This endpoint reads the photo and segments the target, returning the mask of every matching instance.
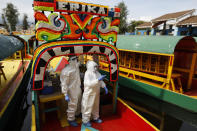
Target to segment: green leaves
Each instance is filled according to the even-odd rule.
[[[23,23],[23,30],[27,30],[29,26],[27,20],[28,17],[27,14],[24,14]]]
[[[119,33],[122,34],[123,34],[128,31],[128,30],[127,26],[128,28],[127,20],[128,11],[127,7],[124,2],[120,2],[118,5],[118,8],[120,8],[120,19],[119,17],[120,21],[119,28]]]
[[[3,9],[4,19],[10,30],[11,28],[11,31],[15,31],[16,29],[16,24],[18,23],[18,19],[19,13],[17,8],[15,7],[14,6],[12,3],[7,3],[7,7]]]

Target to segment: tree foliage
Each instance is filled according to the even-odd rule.
[[[6,20],[8,26],[10,27],[11,31],[15,31],[16,30],[16,26],[18,22],[18,19],[19,13],[16,7],[13,7],[15,6],[11,3],[7,3],[7,7],[3,9],[4,15],[5,13],[5,19],[6,17],[5,21]]]
[[[135,26],[136,28],[139,24],[140,25],[144,23],[144,21],[137,21],[133,20],[135,21],[131,21],[128,28],[129,30],[129,32],[135,32]]]
[[[28,18],[27,14],[24,14],[23,21],[23,30],[27,30],[29,26],[28,23],[27,18]]]
[[[9,33],[9,28],[6,21],[4,14],[2,14],[2,15],[3,24],[5,28]]]
[[[128,28],[127,19],[128,11],[127,7],[123,1],[118,4],[118,8],[120,8],[120,19],[119,17],[120,21],[119,28],[119,33],[121,34],[125,34],[123,33],[127,32]]]

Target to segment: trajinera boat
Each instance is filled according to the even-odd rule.
[[[197,38],[189,36],[128,36],[118,36],[117,45],[120,55],[119,80],[119,84],[123,86],[122,88],[126,87],[133,90],[149,95],[153,97],[167,102],[192,112],[197,112],[197,66],[196,61],[197,57]],[[104,60],[100,64],[103,70],[107,71],[108,65],[104,58],[100,58]],[[124,97],[130,97],[129,95]]]
[[[31,59],[31,55],[30,55],[26,53],[27,49],[27,41],[21,37],[17,36],[9,35],[11,36],[0,35],[0,60],[1,58],[0,65],[0,117],[0,130],[5,130],[9,129],[4,127],[13,127],[9,125],[14,122],[13,126],[14,125],[18,126],[17,120],[22,121],[18,118],[23,118],[24,112],[27,106],[26,101],[26,100],[28,89],[27,87],[30,79]],[[28,40],[29,38],[30,40],[31,36],[26,36]],[[13,130],[15,130],[14,127]],[[15,118],[17,119],[12,119]]]
[[[31,131],[40,130],[70,130],[75,131],[83,130],[81,131],[89,130],[93,131],[100,130],[124,130],[143,131],[141,130],[153,131],[158,129],[120,99],[117,96],[118,91],[119,69],[119,51],[114,45],[116,45],[119,20],[120,10],[119,8],[110,8],[107,6],[62,0],[34,0],[33,6],[35,13],[34,15],[36,23],[36,37],[31,37],[28,41],[27,52],[31,54],[33,50],[31,65],[31,76],[27,76],[23,75],[23,78],[30,78],[30,81],[24,81],[25,84],[29,84],[22,87],[26,92],[26,98],[31,98],[31,101],[25,100],[25,104],[23,103],[22,113],[25,109],[27,115],[31,112],[31,117],[25,117],[22,119],[22,114],[20,117],[15,113],[21,108],[14,108],[8,105],[1,117],[0,129],[5,130],[18,130],[15,125],[23,130],[33,130]],[[57,70],[62,63],[66,66],[68,55],[76,55],[80,57],[83,64],[85,64],[90,57],[88,56],[94,55],[93,59],[99,63],[98,56],[106,58],[109,65],[109,71],[108,76],[105,81],[112,92],[107,95],[103,95],[101,90],[101,96],[100,113],[104,123],[98,124],[94,123],[92,127],[87,127],[82,124],[77,127],[70,127],[67,121],[65,113],[66,109],[66,103],[64,99],[64,95],[60,92],[59,74]],[[49,73],[47,70],[54,66],[53,63],[57,63],[58,67],[54,69]],[[15,92],[14,97],[24,96],[23,94]],[[13,97],[10,101],[17,101],[22,102]],[[25,122],[15,124],[21,119]],[[11,126],[10,126],[10,122],[17,122]],[[37,48],[34,51],[34,42]],[[81,123],[81,119],[79,116],[78,122]],[[23,107],[31,107],[29,110]],[[11,112],[9,109],[16,110]],[[15,120],[12,119],[15,114]],[[61,60],[57,58],[61,56]]]

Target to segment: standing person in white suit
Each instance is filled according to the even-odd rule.
[[[101,75],[98,71],[98,64],[93,61],[88,61],[86,65],[87,69],[86,73],[85,71],[84,82],[84,92],[82,98],[82,121],[85,126],[91,126],[90,120],[91,114],[94,122],[98,123],[102,123],[102,121],[103,120],[99,119],[99,110],[100,92],[100,87],[104,88],[106,94],[108,93],[108,89],[107,89],[105,84],[102,80],[104,79],[105,75]]]
[[[68,123],[72,126],[78,126],[78,125],[75,119],[75,116],[80,114],[81,106],[81,86],[80,73],[79,68],[80,62],[79,64],[78,60],[76,56],[71,56],[69,59],[69,63],[61,72],[60,77],[62,93],[65,95],[65,100],[68,101],[67,117]]]

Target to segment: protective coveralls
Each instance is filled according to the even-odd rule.
[[[87,69],[86,73],[85,71],[84,82],[84,91],[82,99],[82,119],[83,123],[87,123],[91,120],[90,119],[92,113],[93,120],[98,120],[99,118],[99,110],[100,92],[100,87],[105,88],[103,87],[107,88],[106,87],[105,83],[101,80],[98,79],[101,78],[101,74],[97,71],[98,65],[93,61],[88,61],[86,65]]]
[[[79,115],[80,114],[81,106],[81,83],[80,76],[79,65],[80,65],[78,61],[76,56],[72,57],[70,57],[69,61],[69,65],[66,66],[61,72],[60,77],[62,93],[65,95],[65,99],[68,101],[67,118],[68,121],[74,121],[75,119],[75,115]]]

